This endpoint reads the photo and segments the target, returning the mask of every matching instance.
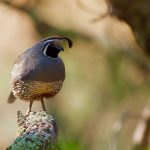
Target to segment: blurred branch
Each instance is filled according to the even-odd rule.
[[[13,143],[7,150],[19,150],[24,149],[33,150],[51,150],[55,147],[55,143],[58,135],[57,131],[57,127],[54,118],[46,112],[45,111],[37,112],[31,112],[27,115],[23,116],[22,112],[18,111],[17,116],[18,129],[17,133],[17,137]]]
[[[0,0],[3,2],[15,8],[18,8],[24,10],[33,8],[36,4],[38,2],[39,4],[40,0]]]
[[[79,0],[76,0],[76,2],[79,8],[89,13],[91,13],[95,15],[99,15],[99,12],[95,12],[97,11],[91,9],[88,5],[86,5]]]
[[[150,0],[144,0],[146,1],[140,0],[134,0],[132,1],[128,0],[124,1],[120,0],[106,0],[106,1],[108,8],[107,12],[103,14],[98,13],[87,5],[83,4],[81,1],[77,0],[76,1],[78,6],[85,11],[98,16],[97,18],[92,19],[92,22],[96,22],[108,16],[114,16],[124,21],[128,24],[129,24],[132,30],[134,35],[136,38],[137,42],[146,53],[146,54],[150,55],[150,32],[149,28],[150,24],[150,10],[149,8],[150,4]]]
[[[125,124],[128,120],[130,117],[134,117],[136,118],[139,116],[135,116],[132,112],[126,111],[124,112],[122,112],[118,119],[115,121],[113,126],[112,129],[111,142],[109,146],[109,150],[118,150],[118,140],[122,130],[123,130],[123,128]]]
[[[133,140],[133,149],[138,149],[142,150],[142,149],[144,150],[148,148],[148,144],[150,135],[150,104],[148,104],[143,110],[141,117],[138,124],[137,125],[137,126],[134,133]]]
[[[139,121],[135,130],[133,137],[133,145],[132,150],[146,150],[148,147],[149,140],[150,134],[150,104],[146,105],[143,110],[141,115],[139,114],[135,114],[131,112],[126,111],[126,112],[121,113],[120,117],[115,122],[113,126],[112,131],[111,142],[109,146],[109,150],[118,150],[118,140],[121,133],[125,124],[128,120],[129,118],[134,119],[139,119]]]
[[[150,0],[142,1],[144,0],[135,0],[131,1],[129,0],[125,1],[119,0],[105,0],[107,5],[107,9],[106,13],[102,14],[101,14],[97,11],[93,9],[87,4],[79,0],[76,0],[76,2],[79,8],[87,12],[97,16],[90,21],[93,23],[95,23],[102,20],[103,19],[108,16],[116,17],[124,21],[130,26],[132,30],[138,45],[144,50],[147,55],[150,56],[150,32],[149,28],[150,24],[150,10],[149,8],[150,4]],[[146,55],[140,51],[135,52],[129,51],[129,53],[127,53],[128,57],[132,57],[130,58],[138,65],[145,75],[149,75],[150,71],[150,67],[149,58],[150,57],[146,57]]]
[[[144,0],[146,1],[140,0],[131,0],[133,1],[128,0],[124,1],[120,0],[106,0],[111,4],[108,4],[112,6],[112,8],[110,14],[111,16],[115,16],[129,24],[131,28],[132,29],[135,36],[138,44],[145,50],[146,54],[150,55],[150,32],[149,28],[150,24],[150,10],[149,8],[150,4],[150,0]]]
[[[108,16],[110,14],[111,10],[111,4],[110,6],[108,2],[108,9],[106,13],[102,14],[101,14],[98,12],[97,12],[91,8],[87,5],[86,5],[79,0],[76,0],[76,2],[79,8],[87,12],[98,16],[90,21],[92,22],[96,22],[99,21],[104,18]]]

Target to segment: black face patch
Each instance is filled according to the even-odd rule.
[[[61,52],[55,47],[50,45],[46,48],[45,55],[53,58],[57,58],[58,57],[58,53]]]

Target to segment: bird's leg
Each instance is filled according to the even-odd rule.
[[[33,102],[31,99],[26,113],[28,115],[31,111],[32,106]]]
[[[46,109],[43,98],[41,98],[42,110],[45,111],[46,111]]]

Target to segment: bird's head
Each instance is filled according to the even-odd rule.
[[[42,40],[42,43],[44,47],[43,52],[44,55],[52,58],[57,58],[60,51],[64,51],[63,42],[63,41],[67,41],[69,48],[71,48],[73,44],[72,40],[66,37],[52,37]]]

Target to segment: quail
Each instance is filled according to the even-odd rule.
[[[60,90],[62,86],[63,82],[65,78],[65,67],[63,62],[61,58],[58,56],[59,52],[64,51],[64,48],[62,44],[62,41],[67,41],[69,48],[73,47],[72,46],[72,40],[66,37],[50,37],[48,38],[40,41],[31,48],[27,49],[25,52],[20,55],[14,63],[11,73],[11,83],[12,89],[10,94],[8,98],[8,103],[13,103],[17,98],[21,100],[29,101],[28,113],[30,112],[32,107],[33,101],[37,100],[41,101],[43,111],[44,110],[46,110],[44,103],[44,98],[49,98],[55,96]]]

